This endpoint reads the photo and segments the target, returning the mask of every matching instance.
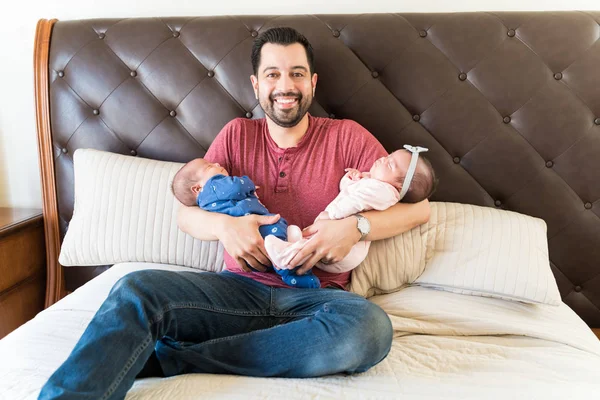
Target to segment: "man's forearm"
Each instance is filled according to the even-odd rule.
[[[414,228],[428,221],[430,214],[430,205],[427,199],[417,204],[399,203],[383,211],[370,211],[362,213],[369,221],[371,226],[370,232],[365,239],[370,241],[384,239],[398,235]]]
[[[181,206],[178,211],[177,224],[182,231],[200,240],[219,240],[217,234],[218,230],[226,220],[229,216],[224,214],[209,212],[197,207],[191,207]]]

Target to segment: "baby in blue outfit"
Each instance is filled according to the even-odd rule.
[[[229,175],[227,171],[217,163],[210,163],[201,158],[197,158],[184,165],[174,177],[172,188],[175,197],[183,204],[187,206],[197,205],[206,211],[223,213],[231,216],[238,217],[252,214],[265,215],[273,215],[259,200],[256,194],[256,187],[252,180],[246,176],[238,177]],[[302,275],[296,275],[297,268],[291,270],[273,268],[282,278],[283,282],[292,287],[305,288],[320,288],[320,280],[310,271]],[[288,224],[284,218],[280,218],[275,224],[261,225],[258,230],[263,238],[269,235],[273,235],[282,240],[287,240],[287,232]]]

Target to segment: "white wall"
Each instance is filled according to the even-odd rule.
[[[589,10],[600,9],[599,0],[458,0],[450,1],[438,0],[420,1],[376,0],[351,1],[347,0],[304,0],[298,3],[267,0],[216,0],[212,1],[160,0],[131,1],[115,0],[18,0],[2,7],[2,21],[0,31],[0,206],[31,207],[41,207],[41,194],[34,109],[33,86],[33,43],[37,19],[44,18],[72,19],[112,17],[263,14],[284,14],[402,12],[445,12],[462,11]]]

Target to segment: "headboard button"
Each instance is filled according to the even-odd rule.
[[[412,119],[417,122],[420,121],[420,115],[416,114],[414,115],[413,115]]]
[[[546,165],[547,168],[549,168],[553,167],[553,161],[547,161],[545,165]]]
[[[459,80],[464,81],[467,79],[467,74],[465,73],[460,73],[458,77],[459,77]]]
[[[499,200],[495,200],[494,204],[495,204],[496,207],[500,207],[502,204],[503,203]]]
[[[460,163],[460,157],[454,157],[453,160],[454,163],[456,164]]]
[[[175,110],[173,110],[169,112],[169,114],[171,117],[175,117],[177,114]]]
[[[563,76],[562,73],[558,72],[559,73],[555,73],[554,76],[555,79],[558,80],[562,79]]]
[[[98,109],[94,109],[93,112],[94,115],[99,115],[99,113],[100,113]]]
[[[178,38],[180,36],[180,32],[176,31],[174,31],[172,35],[174,38]]]
[[[510,123],[511,122],[511,118],[510,116],[506,116],[503,118],[503,122],[506,124]]]
[[[596,125],[600,125],[600,118],[596,118],[594,121],[594,122]]]
[[[592,208],[592,203],[588,202],[587,201],[584,205],[585,209],[589,209],[588,210]]]
[[[510,37],[514,37],[516,33],[514,29],[510,29],[507,31],[507,35]]]
[[[333,36],[337,38],[338,37],[340,36],[340,32],[337,30],[333,30],[332,35],[333,33]]]
[[[251,35],[252,37],[256,37],[258,36],[258,32],[254,30],[252,32],[251,30]]]
[[[137,151],[133,149],[130,151],[131,156],[132,155],[133,156],[137,156]]]
[[[58,71],[58,76],[62,78],[63,76],[64,78],[64,74],[65,75],[63,71]]]
[[[68,149],[67,148],[63,148],[61,149],[62,153],[67,154],[68,153]]]
[[[582,287],[578,285],[574,287],[575,292],[581,292],[582,288]]]
[[[101,38],[101,40],[105,38],[105,34],[104,33],[100,33],[98,36],[100,40]]]

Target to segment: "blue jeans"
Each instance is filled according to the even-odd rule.
[[[158,270],[143,270],[128,274],[117,282],[83,334],[70,356],[50,378],[41,391],[39,399],[122,399],[140,372],[148,367],[147,360],[154,360],[164,376],[192,373],[234,374],[265,377],[314,377],[343,372],[354,373],[365,371],[382,360],[390,350],[392,338],[392,325],[386,313],[376,305],[355,294],[336,289],[311,289],[273,288],[230,272],[214,273],[174,272]]]

